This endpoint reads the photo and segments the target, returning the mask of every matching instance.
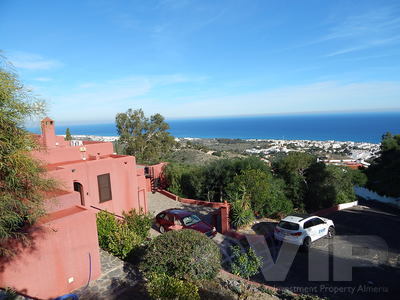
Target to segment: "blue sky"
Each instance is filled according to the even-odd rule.
[[[253,0],[237,1],[175,0],[153,1],[104,1],[100,0],[52,1],[0,0],[0,48],[14,65],[22,81],[48,102],[50,116],[63,123],[104,122],[112,121],[116,113],[125,111],[129,108],[143,108],[147,115],[158,112],[169,118],[188,118],[192,117],[336,111],[392,110],[400,108],[400,3],[396,1],[281,1]]]

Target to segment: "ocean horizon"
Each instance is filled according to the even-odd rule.
[[[347,113],[323,114],[283,115],[229,117],[166,120],[170,126],[169,132],[174,136],[180,138],[186,137],[197,138],[220,138],[243,139],[271,139],[294,140],[315,140],[322,141],[329,140],[379,143],[383,134],[389,132],[400,135],[400,112],[395,112]],[[65,134],[66,128],[70,128],[71,134],[76,135],[117,136],[115,123],[75,125],[63,124],[58,126],[56,122],[56,134],[61,135]],[[27,128],[34,133],[40,133],[40,128]]]

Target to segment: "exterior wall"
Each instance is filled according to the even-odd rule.
[[[358,205],[358,201],[356,201],[352,202],[344,203],[332,206],[332,207],[320,210],[317,211],[312,213],[312,215],[316,215],[321,216],[328,215],[336,211],[338,211],[352,207]]]
[[[55,212],[61,210],[75,206],[80,205],[81,205],[80,195],[79,193],[74,191],[75,192],[65,192],[60,195],[56,195],[52,196],[52,195],[46,200],[45,205],[46,212],[49,213]]]
[[[392,205],[398,208],[400,208],[400,197],[396,198],[392,197],[382,196],[371,190],[367,189],[363,187],[355,186],[354,189],[356,195],[366,200],[371,200],[380,202]]]
[[[138,177],[136,174],[136,167],[135,158],[131,156],[114,156],[102,158],[97,160],[77,161],[78,162],[58,166],[55,170],[48,172],[48,175],[58,180],[61,184],[63,189],[69,191],[73,191],[73,183],[78,182],[82,184],[84,197],[83,204],[86,207],[92,207],[103,210],[106,210],[115,214],[121,216],[123,211],[128,211],[132,209],[147,211],[147,194],[139,200],[139,191],[145,189],[145,183],[141,182],[141,187],[138,182]],[[100,203],[97,176],[110,173],[112,200]],[[71,202],[71,205],[75,205],[76,203]]]
[[[135,157],[131,156],[113,155],[113,143],[103,142],[84,142],[82,146],[72,146],[61,137],[55,135],[53,120],[47,118],[42,121],[43,134],[38,139],[45,150],[32,152],[32,156],[43,161],[47,169],[47,176],[55,179],[60,183],[59,189],[48,194],[45,206],[48,215],[40,220],[37,227],[32,230],[33,246],[23,248],[15,242],[9,246],[16,250],[17,255],[10,261],[0,260],[0,287],[11,287],[26,295],[42,299],[54,298],[70,292],[83,286],[90,280],[98,279],[101,271],[96,222],[96,210],[90,208],[105,210],[121,217],[123,211],[134,210],[147,212],[147,203],[146,180],[144,173],[137,172]],[[100,203],[97,175],[110,174],[112,200]],[[74,190],[74,181],[82,185],[82,194]]]
[[[53,213],[42,219],[33,242],[35,247],[27,248],[22,248],[15,258],[10,262],[1,261],[0,265],[4,267],[0,272],[0,287],[12,287],[23,294],[42,299],[47,299],[60,296],[87,284],[90,275],[91,280],[98,278],[101,273],[96,224],[94,211],[77,206]]]
[[[143,211],[147,213],[148,211],[148,207],[147,203],[148,199],[147,193],[152,189],[148,190],[148,184],[149,180],[145,177],[144,173],[143,173],[139,171],[141,169],[136,169],[140,172],[137,173],[136,179],[137,177],[138,201],[140,206],[143,210]]]
[[[150,166],[151,169],[152,167],[153,177],[156,178],[161,178],[162,176],[163,170],[167,163],[161,163],[154,165]]]
[[[97,155],[103,156],[104,155],[109,155],[113,154],[113,144],[109,142],[96,142],[98,143],[89,144],[81,146],[68,146],[60,147],[49,149],[44,149],[41,151],[35,151],[32,153],[34,157],[48,164],[53,164],[73,161],[82,160],[88,160],[91,156],[93,157]],[[86,151],[80,151],[84,149]]]

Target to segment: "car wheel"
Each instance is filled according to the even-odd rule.
[[[165,228],[163,227],[165,226],[160,225],[159,230],[160,233],[162,234],[166,232]]]
[[[307,236],[307,237],[304,238],[303,242],[303,246],[307,251],[311,246],[311,238]]]
[[[333,238],[335,234],[335,228],[332,226],[330,226],[328,230],[327,237],[329,239]]]

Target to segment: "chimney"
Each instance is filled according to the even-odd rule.
[[[54,121],[48,117],[47,117],[41,121],[42,139],[45,147],[50,148],[55,148],[56,146],[56,139]]]

